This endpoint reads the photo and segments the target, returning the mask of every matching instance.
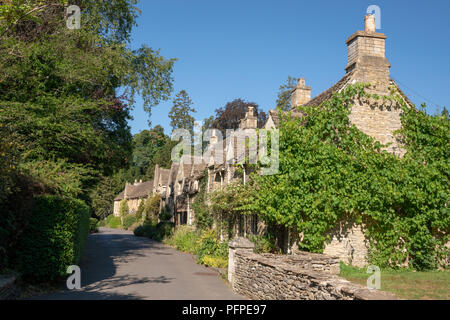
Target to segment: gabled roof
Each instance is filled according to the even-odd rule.
[[[124,199],[124,191],[123,191],[119,193],[120,194],[115,197],[117,198],[114,198],[114,201],[120,201]]]
[[[161,168],[160,171],[160,176],[158,184],[162,186],[167,186],[169,181],[170,171],[172,170],[168,169],[165,169]]]
[[[400,88],[396,82],[392,78],[390,79],[392,86],[393,84],[396,88],[398,92],[405,101],[409,106],[414,106],[414,104],[412,102],[404,93]]]
[[[178,169],[174,177],[174,181],[177,179],[189,178],[196,174],[199,171],[203,171],[206,167],[206,165],[202,157],[185,155],[181,157],[180,162],[176,165],[178,165]]]
[[[206,167],[206,163],[202,162],[201,164],[194,164],[192,172],[192,175],[195,176],[203,175],[203,173],[207,166]]]
[[[279,114],[279,112],[280,111],[271,109],[271,110],[268,111],[269,116],[272,120],[276,128],[278,128],[280,123]]]
[[[348,73],[335,84],[331,87],[318,95],[305,104],[303,106],[318,106],[327,100],[329,100],[333,95],[333,94],[342,90],[351,83],[354,72],[353,71]],[[390,77],[390,85],[394,85],[400,95],[405,101],[408,105],[412,106],[414,105],[409,99],[403,92],[395,81]]]
[[[354,72],[349,72],[335,84],[331,87],[318,95],[305,104],[303,105],[306,106],[318,106],[324,102],[325,101],[331,98],[335,92],[338,92],[347,86],[350,81],[352,77]]]
[[[148,196],[149,194],[153,192],[153,180],[145,182],[132,184],[128,184],[126,187],[127,191],[127,199],[133,199],[144,198]],[[124,199],[125,191],[124,189],[114,200],[115,201],[120,201]]]

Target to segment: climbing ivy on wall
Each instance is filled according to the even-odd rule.
[[[418,269],[436,269],[449,253],[444,244],[449,240],[448,234],[450,223],[448,207],[449,200],[449,115],[431,116],[415,108],[408,108],[400,97],[393,95],[383,98],[384,103],[391,102],[403,110],[402,122],[404,126],[398,134],[405,145],[406,153],[403,159],[384,151],[385,147],[360,131],[349,120],[350,109],[356,99],[382,99],[367,93],[368,85],[355,84],[334,95],[320,106],[310,107],[304,106],[299,109],[305,116],[299,119],[281,115],[280,136],[280,172],[275,176],[252,176],[254,199],[248,207],[259,214],[266,222],[285,226],[302,235],[299,245],[301,249],[313,252],[322,252],[331,230],[342,220],[349,220],[364,225],[369,243],[369,261],[381,267],[394,267],[406,263],[410,267]]]
[[[202,230],[211,228],[213,224],[213,217],[211,212],[207,204],[207,187],[208,173],[206,168],[203,175],[200,181],[199,186],[199,191],[195,197],[192,206],[195,213],[195,224],[198,229]]]

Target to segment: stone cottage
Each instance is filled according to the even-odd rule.
[[[126,200],[128,205],[130,214],[136,213],[141,201],[147,199],[149,195],[153,194],[154,184],[153,180],[145,182],[135,180],[134,184],[126,183],[124,190],[114,199],[114,209],[113,213],[115,216],[119,216],[120,204],[122,200]]]
[[[412,103],[400,89],[396,82],[390,78],[390,64],[385,55],[385,49],[386,35],[375,32],[375,15],[367,15],[365,19],[365,31],[357,31],[346,40],[348,51],[348,60],[345,68],[346,74],[330,88],[311,99],[311,87],[306,85],[305,79],[301,78],[292,92],[291,97],[292,110],[295,110],[296,106],[318,106],[325,101],[331,98],[335,92],[339,92],[347,86],[358,82],[370,84],[369,92],[381,96],[388,96],[392,93],[399,95],[408,106],[413,107]],[[362,103],[357,100],[351,110],[350,121],[361,131],[383,144],[391,144],[386,150],[398,156],[403,156],[405,151],[394,136],[394,132],[401,128],[401,108],[394,102],[371,99],[367,103]],[[332,241],[327,244],[323,253],[338,256],[343,260],[357,266],[365,266],[367,259],[367,245],[364,233],[364,226],[354,224],[350,221],[340,221],[332,232]],[[279,113],[275,110],[270,110],[265,129],[275,128],[279,127]],[[288,234],[285,245],[289,248],[295,246]]]
[[[201,157],[195,157],[183,156],[180,160],[179,164],[177,164],[177,171],[174,175],[172,200],[173,204],[174,219],[175,225],[181,225],[186,224],[193,227],[195,220],[195,213],[192,206],[195,197],[200,190],[200,183],[204,175],[203,173],[206,165]]]

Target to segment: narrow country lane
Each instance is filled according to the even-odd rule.
[[[214,270],[196,264],[192,256],[173,249],[163,244],[144,238],[135,237],[131,232],[101,228],[99,233],[90,235],[84,255],[80,262],[81,274],[81,290],[64,291],[36,297],[33,299],[46,299],[65,300],[80,299],[84,300],[109,299],[137,299],[158,300],[162,299],[227,300],[235,300],[244,298],[233,293],[230,287]]]

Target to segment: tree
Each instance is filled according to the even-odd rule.
[[[265,124],[266,120],[266,115],[264,111],[258,110],[259,106],[253,102],[247,102],[241,99],[236,99],[230,102],[229,102],[223,107],[216,110],[216,116],[214,121],[212,127],[221,131],[224,137],[227,129],[238,129],[240,120],[244,118],[249,106],[253,106],[256,115],[258,119],[258,127],[261,128]]]
[[[145,208],[143,212],[144,219],[151,222],[156,223],[158,222],[158,218],[160,211],[160,202],[161,198],[159,194],[154,194],[156,195],[150,195],[145,204]]]
[[[289,111],[291,108],[291,97],[292,91],[295,87],[297,83],[297,79],[290,76],[288,76],[288,78],[285,84],[281,85],[278,92],[278,97],[276,103],[277,109],[281,109],[283,111]]]
[[[146,200],[144,199],[142,199],[140,203],[136,212],[136,221],[140,223],[143,217],[144,212],[146,204]]]
[[[131,179],[126,179],[126,178],[122,171],[118,173],[110,176],[101,176],[99,183],[95,187],[90,194],[91,204],[92,209],[93,213],[97,218],[101,220],[112,214],[114,209],[114,199],[123,189],[126,181],[134,181]]]
[[[170,168],[172,164],[172,149],[180,142],[176,141],[173,141],[169,140],[164,146],[160,148],[156,154],[150,162],[145,175],[144,177],[147,181],[154,178],[154,170],[156,165],[159,165],[160,168],[163,168],[170,169]]]
[[[172,90],[172,74],[174,59],[165,59],[158,51],[145,46],[135,49],[130,48],[130,31],[136,24],[138,12],[136,5],[137,0],[113,0],[109,1],[75,0],[69,3],[80,6],[82,26],[78,31],[65,28],[67,0],[12,0],[0,2],[0,129],[8,133],[0,136],[0,153],[5,151],[7,156],[0,154],[2,180],[0,190],[1,214],[0,242],[8,243],[6,255],[13,254],[12,245],[27,224],[27,218],[22,218],[21,212],[29,212],[28,199],[39,193],[48,193],[68,197],[75,197],[94,203],[96,215],[103,216],[111,207],[100,200],[105,189],[109,200],[118,194],[106,179],[122,169],[127,169],[132,161],[132,138],[128,124],[130,112],[135,103],[133,98],[137,93],[143,97],[145,110],[149,115],[153,106],[170,97]],[[10,179],[13,175],[21,178],[24,183]],[[0,256],[3,261],[4,251],[2,246]]]
[[[121,219],[122,225],[124,221],[124,220],[129,214],[129,208],[128,203],[126,199],[125,199],[120,202],[119,211],[119,216]]]
[[[181,90],[176,96],[173,101],[173,106],[169,113],[169,117],[171,120],[170,124],[173,130],[178,129],[185,129],[192,133],[193,133],[195,118],[191,115],[197,111],[193,108],[191,106],[193,103],[188,94],[185,90]]]
[[[65,1],[40,1],[16,0],[2,6],[0,12],[0,102],[3,110],[0,114],[0,124],[14,132],[23,163],[45,161],[64,160],[67,164],[93,169],[88,173],[93,179],[84,179],[82,187],[85,196],[101,175],[109,176],[119,169],[128,167],[131,162],[132,141],[128,122],[134,103],[133,95],[140,93],[143,97],[145,110],[150,112],[152,106],[169,97],[172,90],[172,75],[173,59],[165,60],[158,52],[144,46],[136,50],[129,49],[127,45],[130,38],[130,32],[137,18],[136,0],[90,1],[74,1],[82,10],[82,29],[72,30],[60,27],[65,23]],[[46,176],[45,170],[52,166],[42,167],[40,176]]]
[[[164,129],[159,124],[150,130],[144,130],[137,134],[133,138],[133,165],[139,167],[143,173],[144,173],[159,150],[169,141],[169,137],[164,134]]]
[[[203,152],[209,144],[210,143],[206,140],[208,139],[204,139],[205,135],[205,133],[208,129],[212,129],[213,127],[214,120],[214,116],[210,116],[210,117],[204,119],[201,128],[196,129],[198,130],[201,130],[201,141],[202,146],[201,147]],[[199,144],[200,142],[198,141],[194,141],[194,144]]]
[[[211,116],[204,119],[202,125],[202,134],[204,134],[206,130],[211,129],[213,125],[214,121],[214,116]]]

